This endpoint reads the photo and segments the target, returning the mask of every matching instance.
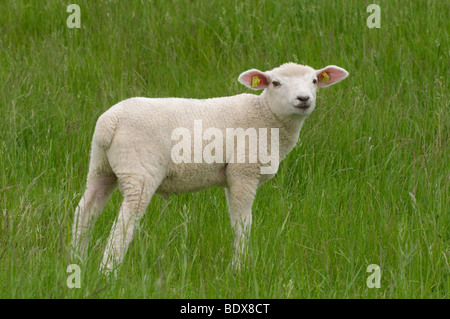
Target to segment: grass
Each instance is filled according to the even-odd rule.
[[[375,1],[381,8],[381,29],[369,29],[366,25],[368,1],[155,1],[78,1],[81,11],[81,29],[67,28],[67,1],[0,1],[0,155],[0,298],[450,298],[449,157],[449,1]],[[116,191],[96,224],[88,260],[81,267],[81,289],[69,289],[66,284],[73,212],[84,190],[91,138],[97,117],[116,102],[132,96],[166,97],[171,96],[203,98],[237,94],[247,90],[235,81],[242,71],[252,68],[267,70],[289,60],[319,68],[333,63],[350,71],[350,77],[335,86],[319,91],[317,108],[304,125],[297,146],[282,163],[277,176],[258,190],[254,211],[249,267],[235,276],[231,267],[232,233],[222,189],[214,189],[173,197],[168,201],[154,197],[130,247],[117,280],[106,280],[97,271],[109,232],[120,205],[121,195]],[[372,263],[381,266],[381,288],[368,289],[366,268]]]

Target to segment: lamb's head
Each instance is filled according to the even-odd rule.
[[[239,82],[248,87],[255,90],[265,89],[260,97],[265,99],[271,109],[276,115],[289,117],[296,116],[307,116],[314,110],[315,106],[317,88],[329,86],[345,79],[348,75],[347,71],[337,66],[331,65],[319,70],[316,70],[310,67],[293,63],[286,63],[270,71],[263,72],[256,69],[252,69],[244,72],[238,78]]]

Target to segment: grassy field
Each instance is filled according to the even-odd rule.
[[[67,28],[67,1],[0,1],[0,298],[450,298],[449,85],[449,31],[450,1],[241,1],[77,1],[81,11],[81,29]],[[310,65],[318,69],[333,63],[350,71],[349,78],[335,86],[319,91],[316,109],[304,124],[297,146],[282,163],[276,177],[259,188],[254,206],[249,266],[236,276],[231,266],[233,239],[223,189],[216,188],[197,193],[153,199],[127,254],[117,280],[105,279],[97,272],[112,224],[122,198],[117,190],[96,224],[88,258],[81,267],[81,289],[69,289],[66,283],[73,212],[84,191],[91,139],[97,117],[116,102],[134,96],[203,98],[236,94],[248,91],[236,81],[239,73],[251,68],[267,70],[289,61]],[[366,7],[373,2],[381,7],[381,28],[368,29]],[[367,288],[368,265],[377,264],[381,269],[381,288]]]

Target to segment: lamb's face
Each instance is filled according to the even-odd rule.
[[[265,90],[264,95],[267,100],[269,105],[273,111],[277,114],[285,116],[296,116],[300,115],[305,116],[309,115],[315,108],[317,86],[317,76],[315,70],[309,67],[295,64],[287,64],[268,72],[271,81]]]
[[[264,72],[254,69],[242,73],[239,77],[239,82],[250,88],[255,90],[264,89],[261,97],[265,99],[273,112],[279,116],[291,117],[300,116],[304,117],[310,114],[315,108],[316,96],[316,91],[319,86],[325,87],[338,82],[348,76],[348,72],[342,68],[332,65],[322,69],[316,70],[310,67],[293,63],[287,63],[270,71]]]

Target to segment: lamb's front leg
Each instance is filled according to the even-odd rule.
[[[230,214],[231,224],[235,232],[235,238],[234,242],[235,250],[235,254],[233,260],[233,266],[239,270],[248,250],[248,243],[252,221],[252,207],[255,196],[258,183],[257,181],[250,179],[243,179],[232,181],[225,190],[226,197]]]
[[[119,215],[112,228],[104,254],[103,260],[99,270],[106,275],[109,275],[113,269],[116,275],[116,269],[123,260],[124,256],[133,237],[135,229],[143,216],[148,205],[153,195],[160,183],[164,174],[156,172],[152,175],[143,173],[141,174],[117,174],[120,189],[124,196],[124,199],[120,209]]]

